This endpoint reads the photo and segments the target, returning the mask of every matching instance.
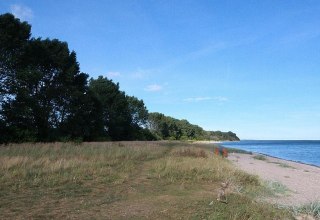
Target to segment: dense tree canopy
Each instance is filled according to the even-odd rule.
[[[95,96],[98,100],[102,108],[101,114],[96,116],[103,122],[103,132],[109,137],[115,140],[129,139],[130,135],[130,127],[132,119],[130,114],[128,102],[126,96],[124,92],[120,91],[119,84],[116,84],[106,78],[99,76],[98,79],[91,79],[89,85],[90,90]]]
[[[211,131],[206,131],[202,128],[196,125],[191,124],[186,120],[180,120],[170,117],[163,115],[165,114],[155,112],[149,114],[148,126],[151,132],[159,139],[182,140],[212,140],[216,141],[225,140],[236,141],[240,139],[235,134],[231,132]]]
[[[190,124],[187,120],[178,120],[159,113],[149,113],[143,101],[135,97],[126,95],[115,82],[101,75],[96,79],[88,79],[88,74],[81,73],[75,52],[69,50],[67,43],[54,39],[31,38],[31,27],[27,22],[22,22],[10,14],[0,15],[0,142],[46,141],[73,140],[77,139],[89,141],[108,140],[141,140],[172,139],[176,140],[187,139],[219,139],[234,140],[238,138],[231,132],[226,133],[220,132],[206,132],[199,126]]]
[[[6,124],[12,131],[12,138],[26,140],[31,140],[46,141],[54,139],[55,132],[71,117],[70,113],[70,109],[76,95],[85,93],[87,75],[79,72],[79,66],[76,60],[76,53],[69,51],[67,43],[56,40],[30,38],[30,26],[25,23],[21,23],[11,15],[5,14],[0,19],[5,25],[1,27],[1,33],[5,32],[5,36],[0,36],[8,42],[1,46],[1,51],[4,51],[5,56],[1,55],[1,88],[5,88],[1,91],[2,100],[1,107],[1,115]],[[14,27],[16,30],[7,30],[5,29]]]

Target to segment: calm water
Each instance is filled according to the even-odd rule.
[[[253,152],[266,154],[272,156],[288,160],[297,161],[318,166],[320,166],[320,141],[290,141],[292,140],[286,141],[273,141],[250,141],[228,142],[223,142],[222,145],[228,147],[234,148],[241,149]]]

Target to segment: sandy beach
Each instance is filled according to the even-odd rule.
[[[281,183],[289,189],[287,195],[283,195],[276,198],[272,198],[271,202],[283,205],[300,205],[316,201],[320,201],[320,168],[313,166],[266,156],[264,156],[259,159],[254,158],[257,154],[251,155],[247,154],[231,153],[228,158],[230,160],[240,169],[252,174],[257,175],[264,180],[271,181],[276,181]]]

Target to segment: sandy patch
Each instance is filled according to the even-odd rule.
[[[257,175],[264,180],[275,181],[281,182],[281,183],[291,190],[288,195],[279,197],[279,198],[273,200],[272,202],[285,205],[300,205],[312,202],[313,201],[320,201],[320,168],[313,166],[279,159],[271,157],[265,156],[266,160],[259,160],[253,158],[255,155],[233,153],[229,155],[228,159],[232,161],[237,167],[251,174]]]

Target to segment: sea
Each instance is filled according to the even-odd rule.
[[[242,140],[244,141],[230,142],[222,142],[221,145],[226,147],[240,149],[252,152],[259,153],[287,160],[299,162],[307,164],[314,165],[320,167],[320,140]]]

